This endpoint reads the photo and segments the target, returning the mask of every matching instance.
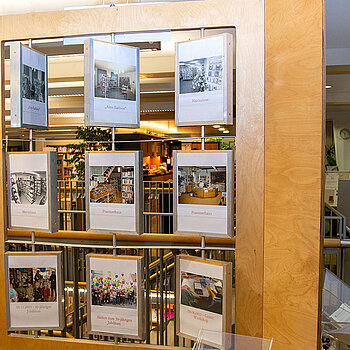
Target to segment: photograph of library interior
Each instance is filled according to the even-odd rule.
[[[73,350],[124,350],[175,349],[210,350],[350,350],[350,1],[342,0],[37,0],[2,1],[0,7],[0,99],[1,103],[0,206],[2,210],[0,232],[0,349]],[[127,268],[114,268],[113,258],[128,262]],[[90,256],[98,257],[91,266]]]

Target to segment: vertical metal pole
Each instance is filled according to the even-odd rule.
[[[201,150],[204,151],[205,149],[205,127],[203,124],[201,127]],[[203,235],[201,238],[201,249],[202,247],[201,254],[201,258],[204,259],[205,259],[205,238]],[[203,38],[204,38],[205,32],[205,28],[201,28],[200,31],[200,37]]]
[[[113,256],[116,256],[117,254],[117,246],[116,233],[114,233],[113,236]]]
[[[146,324],[146,344],[150,344],[150,298],[151,300],[150,291],[150,280],[149,282],[150,272],[149,268],[150,260],[150,250],[145,248],[144,252],[144,256],[145,260],[144,259],[145,265],[145,298],[146,318],[145,322]]]
[[[201,253],[201,258],[204,259],[205,259],[205,236],[202,236],[201,239],[201,250],[202,248]]]
[[[164,266],[163,262],[164,250],[160,248],[160,345],[164,345],[164,287],[164,271],[163,273]]]
[[[35,250],[35,233],[36,232],[32,231],[32,251],[34,254]]]
[[[80,304],[78,278],[79,280],[78,261],[78,248],[74,247],[72,247],[73,273],[73,284],[74,282],[73,289],[73,308],[74,306],[73,313],[73,334],[75,338],[79,338],[80,334],[79,333],[79,318]]]
[[[113,127],[111,128],[112,136],[112,151],[115,151],[115,127]]]

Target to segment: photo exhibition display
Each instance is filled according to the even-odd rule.
[[[132,234],[139,234],[143,233],[143,220],[142,216],[143,200],[141,189],[143,179],[142,170],[142,152],[138,151],[122,152],[86,152],[85,157],[86,179],[85,178],[87,192],[86,196],[87,214],[87,229],[93,231],[102,232]]]
[[[142,288],[143,270],[143,258],[135,256],[113,256],[88,254],[87,259],[88,303],[88,329],[89,333],[121,336],[136,339],[143,339],[144,335],[144,313],[142,307],[143,292]]]
[[[5,253],[5,257],[7,313],[7,324],[8,330],[63,329],[64,325],[63,309],[64,305],[61,292],[63,289],[61,267],[61,252],[14,253]]]
[[[180,126],[224,124],[233,124],[233,35],[227,33],[196,40],[176,43],[175,72],[175,125]]]
[[[139,48],[132,47],[106,42],[90,39],[84,40],[84,103],[85,125],[90,126],[122,127],[133,128],[140,128],[140,83],[139,60]]]
[[[48,71],[47,56],[20,43],[10,43],[10,68],[11,78],[10,82],[11,100],[11,127],[21,127],[37,129],[47,129],[48,125]]]
[[[185,336],[195,340],[201,330],[209,330],[213,333],[208,333],[203,341],[211,344],[222,345],[223,341],[223,333],[227,332],[231,333],[232,317],[232,263],[214,260],[203,260],[197,257],[185,255],[178,255],[176,258],[176,264],[177,268],[176,273],[176,309],[179,313],[177,318],[176,329],[178,335]]]
[[[233,229],[233,162],[234,154],[232,150],[226,151],[174,151],[173,155],[174,163],[173,173],[174,185],[174,233],[181,234],[188,234],[205,236],[228,237],[232,237]]]
[[[57,156],[56,152],[49,152],[7,153],[8,177],[8,204],[9,228],[29,231],[50,232],[58,232],[58,214],[57,191]]]

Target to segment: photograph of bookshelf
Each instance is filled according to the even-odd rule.
[[[44,205],[46,202],[47,194],[46,175],[46,171],[39,171],[37,172],[21,172],[11,173],[11,200],[16,204],[29,204]]]
[[[90,203],[111,203],[134,204],[134,167],[132,166],[127,167],[109,166],[90,166]]]
[[[125,167],[123,168],[122,177],[122,203],[125,204],[133,204],[134,202],[134,167]]]

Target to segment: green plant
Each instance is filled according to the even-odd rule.
[[[223,150],[234,149],[236,148],[234,144],[224,143],[226,142],[221,142],[220,145],[220,149]]]
[[[336,158],[335,148],[335,144],[334,143],[326,147],[326,166],[335,166],[337,165]]]
[[[73,158],[71,158],[73,167],[71,178],[76,178],[80,180],[85,180],[85,151],[103,151],[111,149],[111,143],[106,143],[111,140],[111,129],[102,129],[98,127],[92,127],[78,126],[76,133],[76,138],[83,141],[79,143],[66,145],[72,149]]]

